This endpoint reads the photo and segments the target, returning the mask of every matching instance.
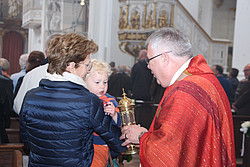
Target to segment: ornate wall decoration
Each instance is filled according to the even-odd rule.
[[[62,2],[54,0],[50,0],[47,5],[46,10],[46,15],[47,25],[48,35],[59,32],[61,30],[62,14]]]
[[[193,38],[192,36],[193,40],[192,47],[193,45],[193,51],[195,55],[199,54],[203,53],[202,54],[205,58],[207,61],[209,58],[210,42],[198,29],[197,27],[194,27]]]
[[[128,1],[120,0],[120,7],[119,28],[118,37],[120,42],[119,47],[122,52],[127,53],[137,58],[139,52],[144,46],[146,40],[150,34],[158,28],[173,26],[173,23],[171,23],[171,19],[174,12],[170,11],[173,9],[172,6],[173,1],[171,0],[162,1],[158,3],[156,0],[147,0],[143,3],[137,0],[132,0]]]
[[[22,2],[19,0],[8,0],[8,8],[9,6],[8,13],[8,18],[16,18],[18,15],[19,17],[22,12]]]
[[[40,1],[24,0],[23,1],[23,12],[22,23],[22,27],[27,28],[34,28],[41,27],[42,17],[42,3],[44,3]]]
[[[151,9],[149,13],[147,16],[145,28],[148,29],[152,28],[153,26],[153,17],[152,19],[153,15],[153,11]]]
[[[157,27],[159,28],[166,27],[168,26],[167,11],[165,10],[163,10],[161,14],[158,18],[158,23]]]
[[[119,24],[119,28],[120,30],[123,29],[127,28],[126,15],[126,13],[122,8],[121,6],[120,11],[120,15]]]
[[[175,23],[175,27],[178,27],[178,29],[190,37],[188,38],[191,39],[192,22],[192,20],[186,15],[182,9],[177,7],[176,10],[175,19],[174,17]]]
[[[224,62],[227,61],[227,56],[225,59],[225,51],[227,54],[227,49],[225,45],[223,44],[213,44],[213,48],[211,60],[211,64],[218,64],[225,65]]]
[[[130,19],[131,27],[131,29],[139,29],[140,23],[140,16],[139,16],[137,11],[135,10],[133,13],[133,14]]]

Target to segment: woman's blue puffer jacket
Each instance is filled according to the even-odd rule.
[[[113,158],[121,154],[119,153],[127,148],[121,146],[122,141],[119,138],[121,134],[120,128],[112,124],[112,118],[109,116],[104,114],[102,101],[95,95],[82,86],[68,81],[51,81],[46,79],[42,79],[38,88],[33,89],[28,92],[25,97],[19,117],[20,117],[20,133],[23,141],[26,147],[30,148],[29,166],[45,167],[52,166],[86,167],[90,166],[93,158],[93,131],[100,135],[108,144]]]

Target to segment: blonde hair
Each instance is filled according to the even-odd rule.
[[[112,72],[111,69],[111,67],[108,63],[100,61],[100,60],[95,59],[91,59],[91,63],[92,67],[88,74],[87,75],[85,79],[86,80],[90,74],[96,71],[99,72],[107,72],[108,76],[110,76]]]

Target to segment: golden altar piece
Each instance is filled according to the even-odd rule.
[[[173,27],[174,12],[175,2],[168,0],[164,1],[154,0],[146,0],[142,2],[139,2],[135,0],[119,0],[120,5],[119,28],[118,35],[119,43],[119,47],[122,52],[130,55],[135,57],[135,62],[138,57],[139,51],[146,48],[145,41],[156,29],[164,27]]]

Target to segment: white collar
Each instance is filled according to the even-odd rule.
[[[171,80],[171,81],[169,85],[170,87],[173,83],[174,85],[174,83],[179,77],[186,68],[188,68],[190,62],[192,58],[191,58],[185,62],[178,70],[174,75]]]
[[[88,87],[86,85],[82,78],[74,74],[67,72],[63,72],[63,74],[61,75],[54,73],[55,74],[46,73],[45,77],[43,78],[48,79],[52,81],[70,81],[79,85],[81,85],[86,88]]]

